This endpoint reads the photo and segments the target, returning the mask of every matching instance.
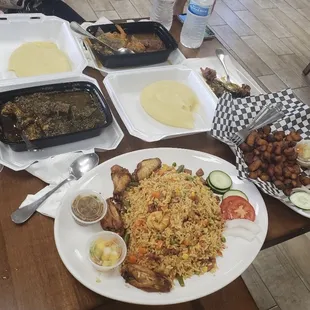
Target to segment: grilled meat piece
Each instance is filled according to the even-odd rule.
[[[172,284],[170,280],[166,276],[161,273],[153,271],[145,267],[135,264],[128,264],[122,271],[122,275],[126,282],[134,286],[147,292],[168,292],[172,289]]]
[[[133,179],[138,182],[144,179],[149,177],[152,173],[160,168],[162,163],[160,159],[158,158],[150,158],[152,159],[147,159],[142,161],[138,164],[136,169],[133,174]]]
[[[204,175],[204,172],[201,168],[196,171],[196,176],[201,177]]]
[[[119,234],[119,235],[123,237],[125,232],[124,225],[123,221],[120,215],[121,209],[121,205],[111,198],[107,199],[107,212],[105,216],[100,222],[101,225],[104,230],[112,231]]]
[[[210,68],[206,67],[205,69],[201,68],[200,68],[202,75],[206,80],[206,81],[211,83],[216,79],[217,75],[216,71]]]
[[[118,165],[114,165],[111,169],[111,176],[114,187],[114,189],[113,193],[116,198],[119,198],[126,189],[129,184],[131,181],[131,175],[128,170]]]
[[[162,262],[161,261],[161,260],[160,256],[157,255],[153,253],[150,253],[146,254],[146,256],[149,260],[154,261],[158,263]]]
[[[126,47],[132,50],[136,53],[142,53],[146,51],[146,49],[145,45],[133,36],[132,35],[131,40],[127,45]]]
[[[204,69],[200,68],[202,75],[215,94],[218,98],[222,96],[225,93],[223,92],[227,92],[231,93],[232,97],[235,98],[242,98],[250,95],[251,86],[244,84],[240,86],[236,84],[228,82],[226,82],[216,77],[216,71],[208,67]]]

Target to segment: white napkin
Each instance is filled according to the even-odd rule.
[[[93,153],[95,151],[93,149],[81,152],[63,154],[59,155],[46,159],[40,161],[31,165],[26,171],[37,177],[46,183],[50,184],[38,192],[34,195],[28,195],[22,203],[20,207],[21,208],[35,201],[40,198],[45,194],[52,189],[58,184],[69,176],[69,167],[73,161],[79,157],[83,154]],[[57,210],[60,205],[61,200],[67,191],[76,181],[71,181],[63,186],[46,200],[37,210],[39,212],[44,215],[55,218]]]

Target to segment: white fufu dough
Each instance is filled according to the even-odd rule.
[[[142,107],[143,107],[147,114],[159,122],[169,126],[190,129],[194,128],[194,124],[195,120],[194,113],[199,104],[196,94],[187,86],[179,82],[173,81],[166,80],[153,83],[144,88],[140,98]]]
[[[65,53],[59,49],[55,43],[51,42],[29,42],[22,45],[15,50],[12,54],[9,60],[9,71],[14,71],[17,77],[25,77],[56,73],[67,72],[72,70],[71,66],[70,61]]]

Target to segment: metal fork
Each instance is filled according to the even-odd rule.
[[[284,117],[285,114],[281,111],[283,107],[283,103],[277,103],[274,107],[273,103],[267,105],[261,110],[247,127],[233,134],[231,138],[231,141],[238,146],[245,141],[247,137],[250,133],[251,131],[264,127],[264,126],[272,123]]]

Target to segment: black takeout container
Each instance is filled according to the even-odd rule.
[[[92,96],[98,100],[99,108],[104,115],[104,122],[98,127],[82,131],[60,135],[59,136],[45,137],[31,141],[34,146],[39,149],[70,143],[94,137],[100,135],[103,129],[111,124],[113,120],[111,112],[100,90],[93,84],[89,82],[66,82],[68,83],[46,85],[8,91],[0,93],[0,112],[6,103],[12,100],[16,97],[26,95],[30,95],[36,93],[63,92],[80,91],[87,92]],[[17,152],[26,151],[27,149],[26,145],[23,141],[19,142],[12,142],[7,140],[4,135],[5,131],[0,120],[0,141],[10,146],[11,149]]]
[[[160,51],[140,53],[133,54],[117,55],[104,55],[92,48],[93,52],[104,67],[109,68],[129,67],[144,66],[165,62],[168,58],[171,52],[177,49],[178,45],[176,41],[168,31],[162,24],[155,22],[132,22],[130,23],[121,23],[119,24],[128,35],[135,34],[155,34],[161,39],[165,46],[165,49]],[[86,29],[92,34],[95,35],[100,27],[103,32],[119,32],[114,24],[107,24],[103,25],[98,25],[90,26]]]

